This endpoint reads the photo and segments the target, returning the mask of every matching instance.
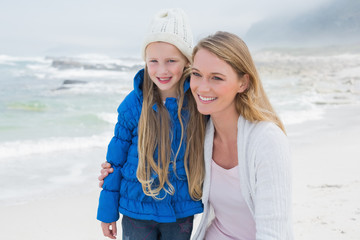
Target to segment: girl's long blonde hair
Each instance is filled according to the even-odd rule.
[[[220,31],[201,40],[193,50],[193,58],[199,49],[205,49],[214,54],[219,58],[223,60],[233,68],[240,78],[247,74],[249,75],[249,84],[247,89],[243,92],[236,95],[236,109],[238,113],[251,122],[258,121],[269,121],[273,122],[281,128],[285,134],[285,129],[283,124],[273,108],[265,92],[254,63],[248,48],[242,39],[235,35],[227,32],[222,32]]]
[[[186,148],[184,156],[184,165],[188,182],[188,188],[191,198],[195,200],[200,200],[202,196],[202,186],[204,175],[203,146],[205,131],[205,118],[197,110],[196,103],[191,94],[191,90],[184,93],[184,83],[189,75],[189,68],[185,68],[182,78],[178,81],[178,117],[181,128],[181,139],[176,153],[172,152],[171,144],[172,140],[171,124],[169,114],[162,101],[159,91],[157,87],[150,78],[145,67],[144,80],[142,88],[143,94],[143,104],[138,129],[138,151],[139,161],[136,175],[143,188],[145,194],[154,198],[159,199],[163,198],[167,195],[159,196],[162,189],[168,194],[174,195],[175,190],[168,177],[171,154],[173,154],[173,170],[176,176],[176,161],[182,144],[186,143]],[[184,119],[182,111],[189,110],[188,119]],[[152,110],[155,103],[157,106],[157,111]],[[154,152],[157,152],[157,160],[154,159]],[[153,176],[157,175],[156,182],[154,182]],[[186,98],[186,104],[183,103]],[[186,136],[184,133],[186,128]]]

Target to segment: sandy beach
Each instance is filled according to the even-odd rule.
[[[292,149],[294,191],[294,230],[296,239],[306,240],[317,239],[352,240],[359,239],[360,233],[360,165],[359,161],[360,149],[360,106],[343,106],[337,109],[328,110],[323,119],[302,124],[288,127],[288,133]]]
[[[359,161],[360,151],[360,106],[351,106],[347,105],[327,110],[323,118],[319,120],[308,121],[301,124],[287,126],[288,135],[292,150],[293,172],[293,181],[294,227],[295,239],[302,240],[322,239],[333,240],[352,240],[359,239],[360,233],[360,165]],[[55,198],[50,197],[10,206],[0,206],[0,239],[9,240],[18,240],[22,239],[31,240],[59,239],[78,240],[106,239],[102,235],[99,223],[96,219],[96,213],[99,191],[97,187],[97,178],[88,193],[80,195],[70,194]],[[119,233],[121,240],[121,229]]]

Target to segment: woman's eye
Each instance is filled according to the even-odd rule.
[[[221,80],[219,81],[224,80],[222,78],[215,76],[212,78],[215,80]]]
[[[169,60],[168,61],[168,62],[173,63],[176,61],[171,59]]]

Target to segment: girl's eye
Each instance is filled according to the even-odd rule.
[[[169,60],[168,61],[168,62],[173,63],[176,61],[171,59]]]
[[[155,63],[158,61],[156,60],[151,60],[148,62]]]
[[[192,75],[196,77],[201,77],[201,75],[200,74],[196,72],[192,72]]]

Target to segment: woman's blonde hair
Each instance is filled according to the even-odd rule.
[[[185,141],[186,147],[184,157],[184,165],[188,183],[188,188],[191,198],[195,200],[200,200],[202,196],[202,186],[204,175],[203,149],[205,130],[205,118],[197,110],[196,103],[191,94],[191,90],[184,93],[184,84],[190,72],[188,67],[185,68],[182,78],[178,81],[178,117],[181,128],[181,139],[176,153],[172,152],[171,143],[173,138],[171,130],[172,128],[168,111],[162,102],[158,88],[149,77],[147,67],[145,67],[144,80],[142,88],[143,94],[143,104],[138,129],[138,150],[139,162],[137,170],[137,177],[142,186],[144,193],[149,196],[158,199],[164,198],[167,195],[159,196],[162,189],[168,194],[174,195],[175,190],[168,177],[170,160],[173,153],[173,170],[176,176],[176,161],[180,150]],[[157,111],[152,110],[155,103],[157,106]],[[154,159],[154,152],[157,152],[157,160]],[[153,176],[157,176],[155,183]],[[184,110],[189,112],[184,115]],[[186,128],[186,135],[183,133]],[[187,119],[183,118],[188,115]]]
[[[236,95],[236,109],[238,113],[251,122],[258,121],[269,121],[273,122],[281,128],[285,134],[285,129],[280,119],[274,110],[265,92],[252,58],[247,46],[242,39],[235,35],[227,32],[222,32],[220,31],[201,40],[195,47],[193,53],[193,58],[199,49],[205,49],[214,54],[220,59],[224,60],[228,64],[229,64],[241,79],[247,73],[249,76],[249,81],[247,89],[243,92]]]

